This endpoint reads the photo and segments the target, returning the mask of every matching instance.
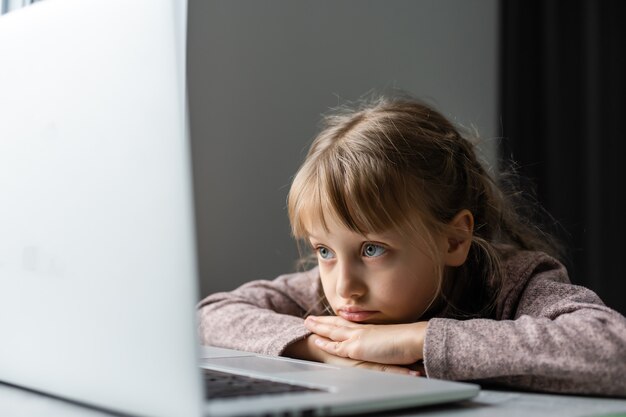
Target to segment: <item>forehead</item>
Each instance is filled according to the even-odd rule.
[[[400,243],[405,239],[398,231],[391,229],[361,233],[350,229],[335,215],[330,215],[326,214],[323,221],[315,216],[309,215],[304,217],[303,221],[307,234],[307,238],[311,240],[348,239],[361,241],[366,240],[373,240],[394,243]]]

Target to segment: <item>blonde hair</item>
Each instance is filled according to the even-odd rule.
[[[430,250],[431,259],[437,261],[434,236],[444,235],[463,238],[463,234],[448,224],[464,208],[472,212],[475,223],[468,258],[462,266],[450,270],[438,269],[439,282],[437,294],[441,296],[451,315],[467,317],[487,315],[494,306],[503,277],[502,262],[505,247],[530,250],[541,250],[556,255],[561,250],[556,240],[542,232],[515,210],[516,204],[511,195],[520,197],[516,189],[508,196],[477,159],[474,143],[462,136],[457,128],[432,107],[409,97],[381,97],[361,103],[354,108],[345,106],[324,117],[324,129],[313,141],[305,160],[293,180],[287,202],[292,231],[296,240],[308,237],[307,222],[318,221],[328,231],[327,216],[333,216],[350,230],[362,234],[395,230],[417,243],[420,238]]]

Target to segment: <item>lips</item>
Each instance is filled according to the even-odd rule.
[[[367,320],[372,316],[378,312],[373,310],[365,310],[357,307],[349,306],[338,309],[337,314],[341,317],[349,321],[357,322],[361,322]]]

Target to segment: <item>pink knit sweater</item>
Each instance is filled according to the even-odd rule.
[[[479,319],[457,320],[441,316],[430,319],[425,336],[424,365],[428,377],[455,380],[473,380],[522,389],[567,393],[591,394],[626,397],[626,318],[603,304],[597,295],[588,289],[570,284],[566,270],[558,261],[541,252],[520,251],[505,261],[506,277],[495,312],[496,319]],[[231,292],[214,293],[198,303],[199,333],[203,344],[280,356],[288,345],[311,334],[303,325],[305,314],[326,315],[319,303],[320,282],[317,267],[307,272],[283,275],[272,281],[252,281]]]

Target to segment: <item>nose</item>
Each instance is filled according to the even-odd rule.
[[[355,267],[351,265],[347,262],[339,263],[337,282],[336,280],[336,291],[339,296],[345,299],[353,299],[362,297],[366,293],[367,289],[364,281],[358,276],[360,275]]]

